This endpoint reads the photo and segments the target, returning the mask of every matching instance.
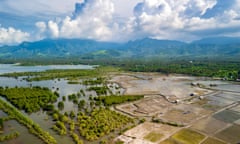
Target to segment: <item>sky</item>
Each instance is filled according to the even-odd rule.
[[[36,41],[49,38],[55,39],[60,38],[68,38],[91,39],[99,41],[122,42],[149,37],[148,38],[178,40],[188,42],[206,37],[225,36],[236,37],[240,37],[240,0],[32,0],[0,0],[0,45],[15,45],[25,41]]]

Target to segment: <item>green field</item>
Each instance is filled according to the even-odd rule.
[[[192,130],[188,129],[182,129],[182,130],[176,133],[172,136],[173,139],[180,143],[187,144],[199,144],[205,137],[205,136]]]
[[[155,132],[150,132],[149,134],[144,137],[144,139],[145,139],[152,142],[156,142],[160,140],[163,136],[162,134]]]
[[[208,138],[201,144],[226,144],[226,143],[218,140],[214,138]]]

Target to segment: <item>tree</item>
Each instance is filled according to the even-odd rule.
[[[52,116],[54,120],[59,120],[59,115],[56,113],[55,112]]]
[[[71,119],[75,118],[75,114],[72,110],[70,113],[70,115]]]
[[[62,99],[64,101],[66,101],[66,96],[63,96]]]
[[[240,69],[238,72],[238,79],[240,79]]]
[[[80,109],[84,108],[86,102],[84,101],[86,100],[80,100],[79,104],[78,105],[79,110]]]
[[[64,103],[62,101],[58,103],[58,108],[61,110],[65,109],[64,108]]]

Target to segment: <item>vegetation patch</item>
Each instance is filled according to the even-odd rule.
[[[47,132],[43,131],[40,127],[40,126],[35,123],[30,119],[17,110],[17,109],[6,102],[4,100],[0,99],[0,109],[2,110],[10,116],[8,117],[10,117],[17,120],[20,123],[26,126],[29,130],[29,132],[37,136],[45,142],[45,143],[50,144],[55,144],[57,143],[55,139]]]
[[[210,138],[210,137],[206,139],[202,144],[226,144],[226,143],[218,140],[214,138]]]
[[[119,68],[117,68],[105,66],[106,67],[98,67],[94,69],[91,70],[87,69],[60,69],[48,70],[40,72],[28,72],[10,73],[4,74],[1,76],[15,77],[15,78],[23,76],[27,76],[27,78],[25,78],[25,80],[30,81],[34,81],[51,80],[55,79],[66,78],[72,80],[80,78],[93,77],[98,77],[105,74],[109,72],[115,72],[119,71]]]
[[[53,93],[47,88],[36,87],[28,88],[16,88],[18,87],[12,88],[2,88],[1,86],[0,91],[0,95],[4,96],[4,97],[20,110],[24,110],[29,113],[39,111],[40,109],[41,108],[48,107],[48,103],[52,103],[56,101],[58,96]]]
[[[134,121],[130,118],[126,116],[120,114],[114,111],[104,108],[98,108],[100,109],[95,109],[89,114],[91,115],[87,115],[83,113],[79,113],[77,118],[77,122],[78,128],[80,135],[90,141],[99,139],[99,138],[116,130],[116,129],[123,128],[130,122],[132,122]]]
[[[192,130],[188,129],[182,129],[182,130],[178,132],[172,136],[173,139],[180,143],[189,144],[199,144],[205,137],[205,136]]]
[[[95,97],[94,100],[97,101],[101,101],[105,106],[109,106],[117,104],[121,104],[122,103],[134,101],[138,100],[145,97],[142,95],[129,95],[117,96],[111,95],[113,96],[103,96]]]
[[[2,142],[13,139],[17,138],[19,135],[19,133],[18,132],[14,132],[12,133],[11,133],[7,135],[0,135],[0,142]]]
[[[89,141],[99,140],[101,137],[105,136],[114,131],[121,132],[125,130],[131,126],[131,125],[135,125],[133,119],[106,108],[100,107],[101,108],[96,108],[89,112],[83,112],[79,111],[77,115],[72,111],[71,110],[70,114],[66,113],[62,114],[57,111],[52,115],[52,116],[55,121],[55,123],[52,128],[55,131],[60,135],[70,135],[75,142],[79,144],[82,144],[83,142],[80,138],[80,136],[86,140]]]
[[[160,144],[181,144],[177,142],[171,138],[170,138],[168,139],[167,139],[159,143]]]
[[[97,94],[98,95],[107,95],[107,93],[109,89],[107,86],[93,86],[87,89],[87,90],[91,91],[95,91]]]
[[[144,139],[148,140],[152,142],[156,142],[160,140],[163,136],[162,134],[155,132],[150,132],[149,134],[144,137]]]
[[[105,81],[106,80],[102,77],[97,77],[99,78],[93,79],[84,80],[82,83],[85,85],[99,85],[104,83]]]

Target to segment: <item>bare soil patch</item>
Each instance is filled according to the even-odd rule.
[[[138,142],[141,140],[142,142],[144,141],[147,143],[158,143],[164,139],[168,138],[169,137],[176,132],[179,128],[167,125],[153,123],[149,122],[144,122],[146,123],[141,124],[134,128],[127,131],[122,135],[117,138],[126,143],[128,142],[131,143],[136,144],[140,144],[135,142],[139,141]],[[150,141],[152,140],[150,136],[152,133],[157,134],[161,137],[158,137],[156,140],[154,136],[154,141]]]
[[[206,110],[202,108],[197,107],[192,105],[185,104],[182,104],[174,106],[162,116],[159,116],[159,118],[165,121],[172,122],[177,122],[175,123],[186,125],[199,118],[203,116],[207,115],[211,113],[211,111]]]
[[[130,103],[116,106],[117,109],[125,113],[127,113],[133,116],[148,116],[150,117],[156,114],[163,113],[165,113],[168,109],[170,107],[174,104],[170,103],[163,98],[162,96],[156,95],[150,95],[152,96],[148,96],[141,100],[133,103]]]

